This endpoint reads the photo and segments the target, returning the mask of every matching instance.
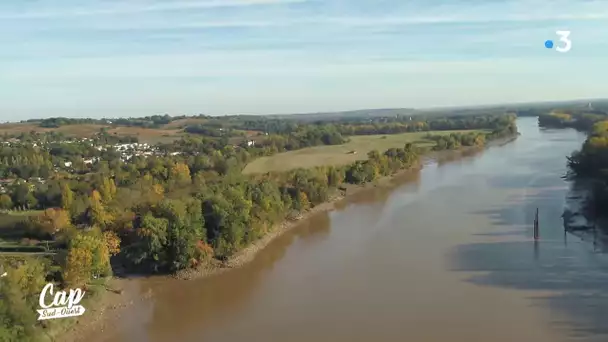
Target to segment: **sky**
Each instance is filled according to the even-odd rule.
[[[373,108],[417,108],[608,97],[608,1],[578,0],[452,0],[164,0],[0,0],[0,122],[59,116],[72,117],[116,117],[164,114],[177,115],[197,115],[296,113]],[[566,54],[544,47],[547,39],[558,41],[556,30],[571,30],[572,49]]]

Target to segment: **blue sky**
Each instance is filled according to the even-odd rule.
[[[138,116],[160,114],[255,114],[323,111],[368,108],[452,106],[527,101],[608,97],[608,67],[608,1],[574,0],[468,0],[448,1],[426,0],[124,0],[7,0],[0,3],[0,121],[53,116],[90,117]],[[544,48],[544,40],[556,39],[555,30],[571,30],[572,50],[564,54]]]

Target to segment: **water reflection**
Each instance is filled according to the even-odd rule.
[[[460,163],[466,163],[471,162],[473,157],[477,156],[484,152],[484,150],[475,148],[476,149],[467,149],[460,151],[451,151],[448,153],[439,153],[437,158],[435,160],[438,166],[442,166],[446,164],[455,162]]]
[[[606,259],[592,252],[592,246],[577,239],[568,242],[568,236],[562,227],[560,197],[566,194],[565,190],[555,189],[545,189],[532,196],[528,196],[518,201],[513,201],[501,207],[478,211],[474,213],[490,216],[495,229],[507,228],[511,235],[525,236],[525,240],[475,243],[467,244],[456,247],[451,254],[451,270],[463,272],[475,272],[467,281],[480,285],[494,286],[524,290],[533,290],[542,291],[550,294],[537,297],[531,299],[535,305],[541,305],[557,313],[553,321],[554,326],[572,337],[583,338],[587,341],[606,341],[608,337],[608,327],[603,318],[608,312],[608,297],[605,293],[608,287],[608,263]],[[531,225],[536,207],[540,207],[540,241],[533,241]]]
[[[408,190],[416,192],[419,188],[421,184],[421,174],[420,170],[414,170],[409,172],[405,172],[389,180],[387,183],[378,185],[372,185],[362,191],[358,191],[351,194],[344,200],[336,203],[335,208],[338,210],[342,210],[353,205],[363,205],[367,204],[380,205],[384,205],[397,187],[405,184]]]
[[[585,337],[587,341],[606,341],[608,337],[608,327],[605,323],[604,315],[608,313],[608,299],[606,292],[608,285],[607,266],[604,261],[594,258],[594,254],[589,254],[589,258],[580,261],[580,253],[575,252],[570,243],[567,248],[563,244],[541,241],[536,243],[531,241],[519,242],[485,243],[460,246],[457,251],[455,270],[484,273],[471,276],[468,280],[476,284],[504,287],[525,290],[551,291],[552,295],[546,295],[532,299],[535,304],[544,306],[553,311],[558,311],[569,318],[552,322],[558,327],[563,329],[564,333],[579,337]]]

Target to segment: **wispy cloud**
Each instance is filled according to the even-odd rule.
[[[130,22],[117,23],[103,22],[92,25],[89,29],[110,31],[127,30],[139,31],[152,30],[216,29],[221,28],[272,28],[301,26],[310,28],[311,25],[321,25],[339,28],[385,28],[440,24],[489,24],[554,21],[603,21],[608,20],[608,12],[604,13],[583,14],[564,14],[551,16],[543,15],[533,16],[527,15],[503,16],[494,18],[462,16],[431,16],[427,17],[419,16],[405,17],[399,16],[395,17],[391,16],[378,18],[362,17],[303,17],[290,19],[256,20],[218,20],[182,22],[165,22],[161,20],[146,23]]]
[[[91,6],[72,7],[53,9],[56,5],[46,10],[31,10],[29,7],[21,11],[12,10],[0,11],[0,19],[33,19],[65,17],[93,16],[140,13],[149,12],[157,12],[193,10],[234,7],[244,7],[264,5],[282,5],[306,2],[308,0],[207,0],[203,1],[146,2],[140,3],[128,2],[126,1],[119,4],[105,5],[105,2],[98,2],[97,5]]]

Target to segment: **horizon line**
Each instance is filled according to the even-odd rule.
[[[101,118],[85,117],[53,116],[42,118],[32,118],[16,121],[5,121],[0,124],[6,124],[23,123],[29,121],[33,122],[56,118],[75,119],[89,119],[100,120],[123,119],[134,119],[155,116],[162,116],[167,115],[171,117],[186,116],[184,117],[208,116],[212,117],[235,116],[250,116],[261,117],[284,116],[299,115],[297,116],[308,115],[333,114],[367,111],[398,110],[405,110],[421,112],[443,111],[469,109],[478,109],[515,106],[532,105],[566,104],[571,103],[601,101],[608,101],[608,98],[579,98],[567,100],[546,100],[535,102],[517,102],[469,105],[449,106],[417,107],[387,107],[367,108],[351,109],[328,111],[304,112],[280,113],[258,114],[204,114],[206,113],[172,115],[167,113],[163,114],[153,114],[145,116],[102,117]]]

